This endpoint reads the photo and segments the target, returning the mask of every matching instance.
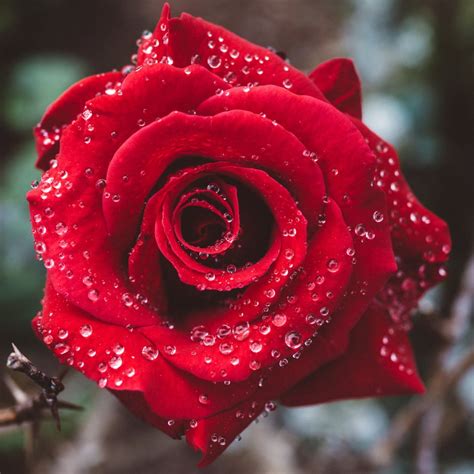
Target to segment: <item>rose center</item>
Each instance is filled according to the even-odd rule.
[[[227,229],[225,223],[215,214],[209,210],[201,207],[188,207],[184,209],[181,215],[181,220],[180,224],[183,237],[185,241],[194,246],[205,248],[216,244],[219,239],[222,239]]]

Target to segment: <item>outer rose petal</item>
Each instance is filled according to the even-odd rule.
[[[33,320],[33,326],[37,334],[62,363],[72,366],[104,388],[115,391],[125,391],[137,393],[138,397],[128,400],[133,404],[138,399],[136,410],[142,412],[153,424],[156,417],[177,420],[208,417],[233,406],[252,395],[256,384],[234,384],[230,385],[210,383],[175,368],[165,360],[157,345],[140,331],[109,324],[96,320],[83,311],[67,302],[64,297],[57,292],[48,279],[46,286],[42,313]],[[140,396],[143,396],[150,409],[147,415],[140,407]],[[201,401],[204,394],[207,398],[205,404]],[[169,341],[174,336],[170,331]]]
[[[353,119],[377,157],[377,167],[374,179],[375,185],[387,194],[388,216],[393,244],[399,268],[397,272],[379,294],[378,299],[385,305],[393,319],[400,324],[410,326],[410,311],[417,306],[418,301],[425,291],[444,279],[447,273],[444,264],[448,257],[451,247],[450,233],[446,223],[419,202],[411,190],[402,173],[396,151],[391,145],[380,138],[357,119]]]
[[[386,311],[380,306],[372,305],[351,333],[349,347],[343,356],[317,370],[282,396],[281,400],[285,405],[294,406],[320,403],[347,398],[394,395],[409,393],[420,393],[424,391],[423,385],[417,373],[413,354],[406,331],[398,329]]]
[[[180,439],[185,432],[186,422],[183,420],[170,420],[157,416],[151,409],[145,398],[141,392],[125,391],[111,391],[127,408],[131,412],[138,418],[152,425],[173,438]]]
[[[169,5],[165,4],[161,18],[151,37],[143,39],[138,56],[138,64],[152,64],[158,61],[170,63],[179,67],[184,67],[194,63],[200,64],[226,80],[230,84],[234,86],[253,84],[254,85],[272,84],[290,89],[293,93],[309,95],[318,98],[325,99],[323,95],[312,81],[301,72],[287,63],[268,49],[258,46],[247,41],[222,27],[184,13],[178,18],[169,18]]]
[[[34,132],[38,156],[36,166],[45,171],[49,168],[49,161],[56,155],[59,150],[59,143],[63,127],[68,125],[83,111],[85,103],[97,95],[104,93],[106,88],[109,84],[114,85],[118,82],[122,81],[124,77],[121,72],[108,72],[87,77],[74,84],[69,88],[54,102],[48,107],[39,124],[35,128]]]
[[[360,80],[352,60],[348,58],[336,58],[327,61],[319,65],[311,72],[309,76],[332,104],[341,111],[360,119],[362,115],[361,92],[361,85]]]
[[[186,432],[186,438],[189,444],[203,453],[203,456],[198,465],[200,467],[205,467],[214,461],[229,445],[263,410],[265,402],[259,399],[251,401],[245,401],[230,410],[218,414],[212,417],[199,421],[196,428],[190,429]]]

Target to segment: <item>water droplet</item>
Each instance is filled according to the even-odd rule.
[[[131,296],[127,293],[124,293],[121,298],[123,303],[126,307],[131,307],[133,304],[133,300]]]
[[[382,212],[378,211],[375,211],[373,214],[373,220],[378,223],[382,222],[384,220],[384,216]]]
[[[392,182],[390,185],[390,190],[394,192],[398,192],[399,190],[399,184],[396,182]]]
[[[287,318],[285,314],[282,314],[278,313],[273,316],[272,321],[273,325],[274,325],[277,327],[281,327],[285,325],[287,321]]]
[[[294,251],[291,249],[286,249],[284,252],[284,254],[285,258],[289,260],[293,259],[294,255]]]
[[[115,356],[111,358],[109,362],[109,366],[114,369],[117,369],[121,367],[123,362],[120,356]]]
[[[249,345],[250,349],[253,353],[258,353],[262,350],[263,346],[259,341],[251,341]]]
[[[285,334],[285,342],[288,347],[295,350],[302,346],[302,339],[301,334],[295,331],[291,331]]]
[[[85,109],[82,114],[82,116],[86,121],[90,119],[92,116],[92,114],[91,110],[87,109]]]
[[[80,333],[82,337],[86,338],[90,336],[91,335],[93,331],[91,326],[89,325],[83,325],[80,329]]]
[[[243,322],[239,323],[235,326],[233,331],[234,337],[236,340],[241,341],[245,340],[248,337],[249,333],[249,323],[247,322]]]
[[[118,344],[114,346],[113,351],[116,355],[122,355],[124,353],[125,349],[123,345],[119,344]]]
[[[62,236],[66,234],[68,230],[68,228],[64,223],[60,222],[56,224],[55,230],[57,235]]]
[[[177,351],[175,346],[171,345],[168,345],[164,347],[164,349],[165,353],[169,355],[174,355],[176,352]]]
[[[198,399],[201,404],[205,405],[209,404],[209,399],[207,395],[203,394],[202,394],[200,395],[199,395]]]
[[[270,401],[265,404],[265,411],[267,412],[271,412],[275,410],[276,408],[276,404],[274,402]]]
[[[231,264],[229,265],[227,265],[226,269],[227,273],[233,274],[234,273],[237,271],[237,267],[235,265]]]
[[[269,289],[264,292],[264,293],[266,297],[270,299],[274,298],[276,293],[274,289]]]
[[[60,355],[63,355],[69,352],[70,348],[67,344],[61,343],[59,343],[54,346],[54,350]]]
[[[339,264],[337,260],[335,259],[330,259],[329,261],[328,259],[327,266],[328,270],[333,273],[338,271],[339,267]]]
[[[89,289],[88,296],[89,300],[93,301],[91,302],[96,302],[99,298],[99,292],[95,289],[91,289],[90,291]]]
[[[146,359],[150,361],[151,361],[155,360],[158,356],[159,355],[159,351],[153,347],[151,346],[144,346],[142,349],[142,356]]]
[[[254,360],[249,363],[249,368],[254,371],[260,369],[261,365],[262,364],[258,361]]]
[[[232,353],[234,349],[232,343],[224,342],[219,345],[219,350],[223,355],[227,355]]]
[[[210,57],[209,55],[207,62],[210,68],[214,69],[218,68],[221,64],[221,60],[219,56],[215,55],[211,55]]]

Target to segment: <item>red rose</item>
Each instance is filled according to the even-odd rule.
[[[423,391],[407,336],[411,313],[422,293],[442,279],[450,242],[447,225],[418,202],[402,176],[395,150],[361,123],[360,82],[350,59],[335,59],[322,64],[307,77],[267,49],[253,45],[222,28],[185,14],[170,20],[167,5],[154,33],[143,33],[136,66],[87,78],[69,88],[47,111],[36,131],[40,169],[46,170],[39,185],[28,194],[36,249],[48,271],[42,314],[34,319],[34,329],[60,360],[72,366],[114,393],[134,413],[175,438],[184,434],[189,442],[204,453],[202,466],[214,460],[244,428],[264,410],[273,410],[273,399],[287,405],[313,404],[336,399]]]

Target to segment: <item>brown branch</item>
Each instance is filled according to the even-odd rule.
[[[22,373],[26,375],[41,389],[40,393],[30,396],[24,392],[11,381],[7,380],[7,384],[16,401],[15,405],[4,409],[0,409],[0,427],[4,427],[21,424],[27,422],[34,424],[39,422],[45,416],[45,412],[49,411],[56,423],[57,429],[60,430],[60,426],[59,409],[66,409],[79,410],[81,407],[72,403],[58,399],[58,394],[65,389],[60,377],[51,377],[39,369],[13,344],[13,351],[9,356],[6,364],[8,368]]]
[[[457,384],[462,377],[470,368],[474,366],[474,350],[464,355],[464,357],[449,371],[443,371],[436,374],[430,382],[425,396],[416,399],[411,403],[396,416],[388,433],[380,442],[376,444],[369,454],[372,465],[379,467],[388,466],[393,458],[395,453],[411,431],[415,428],[416,425],[429,409],[442,401],[446,396]]]

